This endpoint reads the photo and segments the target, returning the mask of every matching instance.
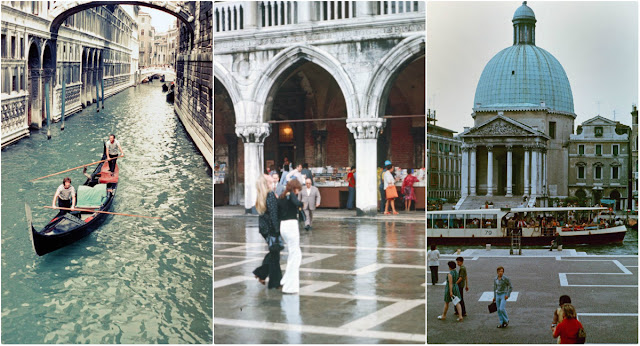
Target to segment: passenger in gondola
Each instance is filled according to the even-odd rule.
[[[52,201],[52,207],[56,208],[56,199],[58,203],[58,207],[65,208],[69,208],[74,209],[76,202],[76,192],[74,188],[71,184],[71,180],[69,177],[65,177],[62,184],[58,187]],[[68,210],[59,210],[58,217],[69,212]]]
[[[116,163],[118,156],[124,156],[124,154],[120,144],[115,138],[115,134],[110,134],[109,139],[105,144],[106,148],[106,153],[109,165],[109,170],[112,177],[114,174]]]

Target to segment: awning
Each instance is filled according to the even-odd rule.
[[[616,201],[611,199],[601,199],[600,202],[602,204],[608,204],[606,205],[615,204],[616,202]]]

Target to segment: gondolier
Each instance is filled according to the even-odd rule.
[[[121,157],[125,155],[124,154],[119,142],[115,138],[115,134],[110,134],[109,140],[105,142],[107,159],[109,159],[108,164],[109,162],[109,170],[112,176],[113,176],[115,169],[117,158],[119,153]]]
[[[63,182],[57,189],[52,202],[52,206],[55,207],[57,201],[59,207],[68,208],[74,208],[76,203],[76,192],[74,188],[71,184],[71,180],[68,176],[63,179]],[[67,213],[69,211],[61,210],[61,214]]]

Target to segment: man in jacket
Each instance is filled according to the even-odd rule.
[[[317,187],[312,186],[311,179],[307,178],[305,182],[305,185],[302,190],[299,194],[298,198],[303,204],[303,210],[305,214],[306,218],[305,223],[305,228],[307,231],[311,229],[312,226],[313,212],[320,205],[321,201],[321,196]]]

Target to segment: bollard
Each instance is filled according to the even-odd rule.
[[[558,245],[558,251],[562,251],[562,247],[564,247],[562,245]]]
[[[50,125],[51,121],[50,117],[49,96],[49,84],[47,81],[45,84],[45,102],[46,108],[47,128],[47,140],[51,139],[51,134]]]
[[[486,244],[486,250],[489,251],[491,250],[491,244]]]

